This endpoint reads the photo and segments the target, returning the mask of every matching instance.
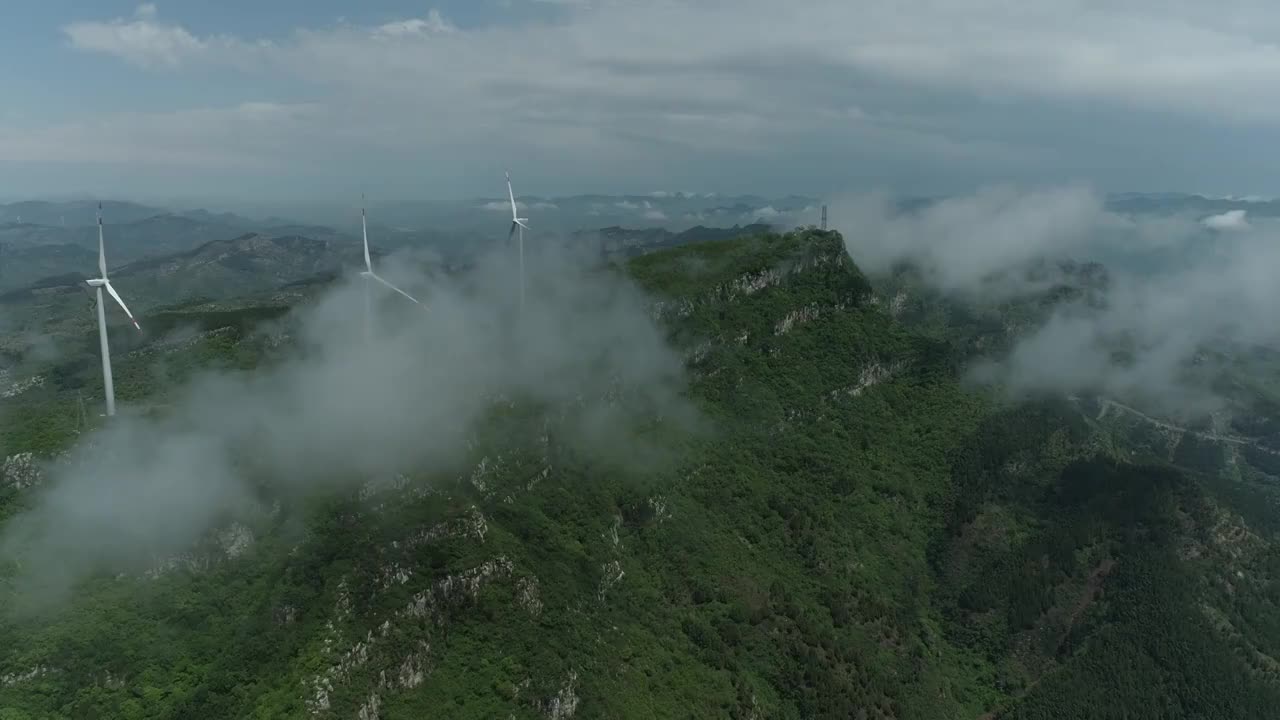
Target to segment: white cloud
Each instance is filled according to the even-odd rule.
[[[415,18],[387,23],[375,29],[375,34],[391,37],[419,36],[435,34],[446,34],[456,32],[457,28],[443,18],[439,11],[435,9],[430,9],[427,18]]]
[[[1256,321],[1280,304],[1280,284],[1273,282],[1274,268],[1280,265],[1280,226],[1262,223],[1225,237],[1206,232],[1193,216],[1119,215],[1107,210],[1098,193],[1084,186],[1036,189],[996,187],[942,201],[916,211],[898,211],[878,198],[835,198],[829,206],[834,227],[843,231],[851,257],[865,270],[880,274],[908,261],[930,287],[957,298],[985,303],[992,322],[1007,323],[1017,318],[992,307],[992,302],[1046,290],[1065,279],[1057,261],[1102,262],[1106,269],[1087,300],[1066,302],[1054,309],[1040,327],[1018,328],[1012,349],[1004,357],[988,357],[975,368],[978,378],[998,380],[1014,391],[1102,392],[1170,413],[1196,412],[1215,406],[1212,389],[1187,380],[1187,365],[1206,347],[1230,354],[1240,345],[1275,345],[1280,333],[1273,324]],[[1173,248],[1176,263],[1152,263],[1151,259]],[[1127,362],[1118,362],[1115,351],[1121,343],[1131,351]],[[1133,265],[1123,261],[1125,254],[1142,259]]]
[[[1202,221],[1205,226],[1211,229],[1223,231],[1235,231],[1248,229],[1250,226],[1246,218],[1247,211],[1243,209],[1233,209],[1220,214],[1208,217]]]
[[[74,22],[62,28],[74,48],[114,55],[141,66],[162,66],[174,67],[205,52],[219,40],[199,38],[180,26],[164,24],[156,21],[157,13],[155,4],[147,3],[137,7],[133,21],[119,18],[106,22]]]
[[[759,219],[772,219],[776,218],[782,214],[781,212],[771,206],[765,206],[754,211],[753,217]]]
[[[914,261],[929,282],[946,292],[972,294],[993,292],[988,280],[1008,274],[1045,255],[1068,256],[1096,241],[1104,229],[1122,221],[1106,212],[1101,196],[1090,188],[1078,186],[1035,190],[993,185],[968,196],[946,199],[916,213],[897,212],[889,198],[881,195],[862,195],[834,199],[829,202],[829,225],[843,233],[851,254],[860,265],[871,272],[885,272],[901,261]]]
[[[1003,372],[1011,390],[1099,391],[1176,415],[1193,415],[1218,407],[1222,401],[1213,387],[1192,380],[1186,368],[1206,348],[1232,355],[1241,347],[1274,346],[1280,335],[1270,323],[1255,321],[1270,314],[1280,301],[1280,289],[1270,275],[1280,261],[1280,247],[1273,227],[1258,231],[1245,230],[1204,260],[1171,272],[1151,276],[1146,273],[1131,274],[1113,270],[1105,302],[1090,309],[1074,303],[1055,311],[1047,323],[1022,337],[1008,356],[978,372]],[[1133,349],[1129,364],[1117,363],[1113,350],[1120,339]]]
[[[652,221],[664,221],[668,220],[668,216],[660,209],[653,208],[645,211],[642,215],[644,219]]]
[[[629,210],[638,210],[642,206],[631,201],[624,200],[622,201],[618,201],[613,204],[620,209]]]

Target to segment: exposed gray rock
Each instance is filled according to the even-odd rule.
[[[576,687],[578,675],[576,670],[570,670],[567,679],[555,697],[551,698],[545,705],[546,716],[554,720],[562,720],[573,717],[580,701],[576,693]]]
[[[0,488],[10,487],[20,490],[40,484],[44,477],[33,453],[27,452],[9,456],[0,465]]]

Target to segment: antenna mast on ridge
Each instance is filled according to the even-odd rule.
[[[827,205],[823,204],[821,207],[821,230],[825,232],[828,228],[828,224]]]

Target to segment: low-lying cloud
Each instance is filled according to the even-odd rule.
[[[344,282],[284,322],[294,340],[285,359],[249,373],[206,373],[173,394],[172,404],[153,420],[122,405],[122,413],[74,449],[67,461],[54,463],[30,510],[9,520],[0,539],[0,552],[21,562],[23,587],[57,594],[92,572],[138,569],[139,564],[180,551],[229,518],[261,508],[263,491],[277,497],[353,486],[397,472],[426,473],[455,470],[467,459],[468,440],[499,397],[557,410],[562,435],[581,439],[589,453],[634,452],[628,412],[694,424],[696,414],[683,398],[683,362],[648,315],[645,296],[624,278],[589,268],[585,260],[551,245],[528,246],[528,295],[524,310],[519,312],[511,252],[491,253],[465,276],[422,278],[388,265],[383,272],[400,287],[424,289],[425,309],[373,285],[375,304],[371,334],[366,339],[363,288],[357,280]]]
[[[1246,217],[1247,211],[1243,209],[1233,209],[1220,214],[1211,216],[1203,220],[1203,224],[1210,229],[1219,230],[1242,230],[1250,228]]]
[[[830,225],[845,232],[846,241],[857,262],[870,272],[887,272],[895,265],[906,261],[915,264],[930,284],[945,292],[963,295],[1020,292],[1023,278],[1016,272],[1044,255],[1074,255],[1093,239],[1092,234],[1109,223],[1101,198],[1084,186],[1031,191],[1004,186],[986,188],[972,195],[945,199],[915,212],[899,211],[889,195],[875,194],[838,198],[828,204]]]
[[[1130,215],[1110,211],[1098,194],[1083,186],[1031,190],[1002,187],[932,203],[914,210],[900,210],[885,196],[852,196],[831,201],[832,226],[843,232],[851,257],[870,273],[884,273],[909,262],[928,285],[954,300],[982,305],[1028,298],[1062,282],[1080,282],[1060,272],[1044,274],[1060,260],[1103,263],[1107,277],[1087,299],[1057,304],[1039,326],[1022,330],[1007,355],[985,358],[971,369],[978,379],[997,382],[1013,392],[1058,391],[1072,393],[1100,392],[1173,414],[1196,414],[1219,407],[1224,399],[1210,391],[1214,352],[1231,354],[1243,347],[1275,345],[1280,339],[1280,329],[1265,320],[1280,304],[1280,283],[1274,282],[1274,269],[1280,266],[1280,226],[1271,222],[1244,223],[1244,214],[1223,213],[1212,224],[1190,214]]]

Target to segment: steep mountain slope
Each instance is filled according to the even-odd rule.
[[[278,497],[280,513],[240,518],[190,552],[116,578],[106,574],[82,586],[67,606],[0,623],[0,704],[14,717],[859,717],[863,718],[1040,717],[1262,717],[1280,701],[1273,669],[1280,639],[1275,523],[1239,510],[1274,498],[1263,484],[1245,487],[1215,474],[1190,475],[1149,454],[1121,463],[1097,417],[1067,402],[1000,407],[959,387],[956,371],[972,347],[905,329],[846,255],[837,233],[804,232],[701,243],[634,257],[625,270],[653,296],[652,314],[685,357],[689,397],[707,423],[700,431],[654,416],[622,387],[556,407],[519,396],[501,399],[473,430],[465,462],[448,471],[369,479],[358,492]],[[22,451],[53,452],[77,425],[71,375],[61,374],[9,401],[1,517],[16,516],[38,493]],[[186,345],[121,357],[119,371],[126,394],[164,351],[180,365],[249,368],[272,364],[284,339],[252,329],[262,318],[248,311],[212,317]],[[631,417],[630,438],[605,452],[574,429],[602,407],[620,407]]]
[[[948,513],[948,531],[932,545],[948,637],[961,646],[982,651],[997,668],[996,685],[1011,694],[999,717],[1188,717],[1269,717],[1280,696],[1276,664],[1280,549],[1275,536],[1278,489],[1182,471],[1153,456],[1138,456],[1143,464],[1121,463],[1098,454],[1098,430],[1067,403],[1019,408],[990,417],[952,463],[954,494]]]

